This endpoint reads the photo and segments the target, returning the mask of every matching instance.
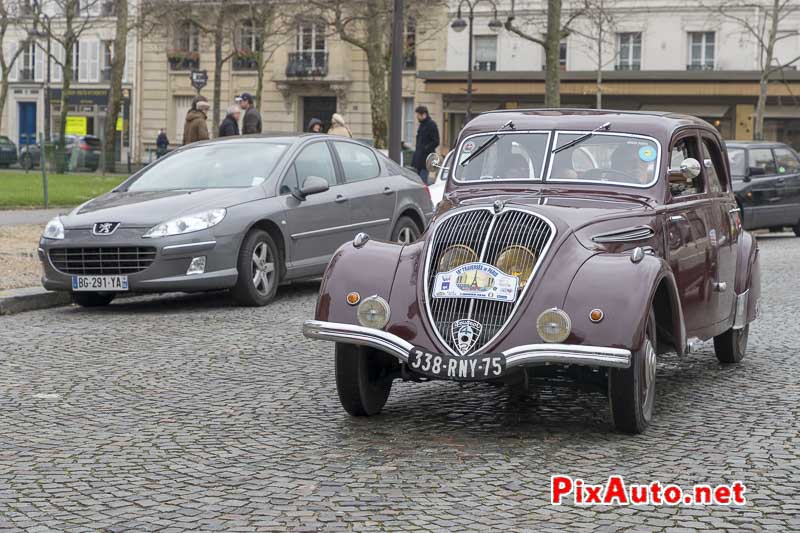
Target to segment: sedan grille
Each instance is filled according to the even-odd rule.
[[[425,294],[428,317],[433,325],[440,341],[455,355],[461,355],[457,340],[452,331],[454,322],[467,319],[480,323],[477,341],[464,355],[477,352],[494,340],[508,324],[534,277],[540,263],[555,235],[554,226],[541,216],[522,210],[508,208],[497,214],[490,208],[473,208],[443,218],[434,230],[430,241],[426,263]],[[445,253],[454,246],[459,250],[472,250],[476,254],[472,260],[494,265],[504,251],[530,251],[534,259],[528,259],[528,264],[521,260],[523,267],[532,271],[527,283],[519,289],[516,302],[510,302],[464,298],[433,298],[433,289],[439,263]],[[531,258],[526,252],[520,252]]]
[[[49,250],[49,255],[51,262],[56,269],[66,274],[85,275],[125,275],[141,272],[151,265],[156,255],[156,247],[95,247],[93,248],[54,248]]]

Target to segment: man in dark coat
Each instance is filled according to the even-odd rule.
[[[166,133],[163,128],[159,131],[159,135],[157,136],[156,145],[157,148],[156,153],[157,157],[160,158],[168,152],[169,144],[169,140]]]
[[[234,105],[230,106],[224,119],[221,123],[219,129],[219,137],[238,136],[239,132],[238,122],[241,114],[241,109],[238,105]]]
[[[433,153],[439,145],[440,141],[438,127],[429,114],[427,107],[423,106],[418,106],[415,111],[419,124],[416,137],[416,146],[412,161],[412,166],[420,176],[424,183],[428,184],[428,171],[426,165],[426,160],[429,154]]]
[[[262,131],[262,120],[260,114],[254,104],[254,98],[252,94],[246,92],[241,94],[240,99],[241,97],[240,107],[245,111],[242,126],[242,133],[246,135],[248,134],[261,133]]]

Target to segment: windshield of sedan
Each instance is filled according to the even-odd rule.
[[[270,175],[289,145],[285,143],[269,142],[247,143],[229,143],[225,142],[200,146],[176,153],[164,158],[144,171],[137,179],[128,185],[127,191],[147,191],[222,188],[244,188],[261,185]]]
[[[728,155],[730,164],[731,176],[735,179],[742,179],[746,175],[745,168],[745,150],[740,148],[728,148]]]

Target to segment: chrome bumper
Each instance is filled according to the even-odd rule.
[[[553,364],[593,366],[619,368],[629,368],[631,359],[631,351],[623,349],[578,345],[556,344],[532,344],[512,348],[500,353],[505,356],[507,369],[518,366]],[[395,357],[402,362],[407,362],[409,353],[414,346],[400,337],[385,331],[348,324],[309,320],[304,323],[303,330],[304,337],[367,346],[381,350]]]

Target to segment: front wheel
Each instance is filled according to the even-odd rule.
[[[639,350],[632,354],[631,365],[625,369],[610,369],[608,381],[609,387],[609,397],[612,417],[615,427],[624,433],[637,434],[644,432],[652,418],[654,407],[656,368],[657,364],[656,353],[656,329],[654,312],[651,310],[648,316],[645,337]]]
[[[264,306],[275,297],[279,281],[280,263],[280,256],[276,245],[269,233],[260,229],[254,229],[247,234],[241,246],[237,263],[238,275],[237,283],[231,291],[234,298],[240,305],[249,306]]]
[[[368,416],[380,413],[388,398],[392,387],[392,372],[397,363],[392,357],[374,349],[346,344],[337,343],[335,350],[335,374],[338,394],[343,407],[351,416]]]
[[[85,292],[79,292],[75,293],[72,293],[72,302],[82,307],[103,307],[109,305],[115,297],[115,293]]]
[[[398,220],[392,232],[391,241],[404,245],[409,244],[417,240],[421,234],[420,230],[414,221],[410,218],[406,216],[402,216]]]
[[[739,329],[730,329],[720,335],[714,337],[714,343],[715,355],[720,363],[727,364],[739,363],[744,358],[746,351],[749,333],[749,324]]]

